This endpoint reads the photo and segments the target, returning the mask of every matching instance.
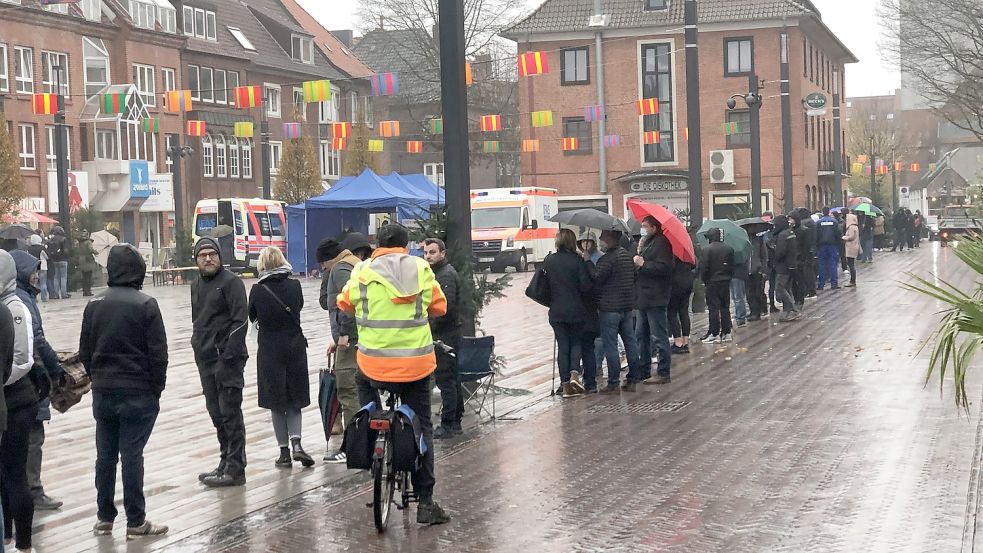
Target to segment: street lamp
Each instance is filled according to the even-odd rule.
[[[181,146],[179,143],[167,148],[166,155],[172,160],[173,190],[175,206],[175,235],[179,232],[183,231],[184,219],[184,211],[182,191],[181,172],[181,159],[188,157],[194,154],[194,150],[189,146]],[[174,140],[179,140],[175,135]]]
[[[761,217],[761,169],[760,146],[760,111],[763,101],[760,91],[762,86],[753,70],[749,77],[749,92],[743,95],[739,94],[732,95],[726,102],[727,107],[730,111],[736,108],[738,99],[742,99],[749,110],[751,145],[751,192],[750,204],[752,217]],[[790,198],[785,201],[790,204]]]

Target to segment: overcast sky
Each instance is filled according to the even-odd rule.
[[[812,0],[823,15],[823,20],[861,62],[847,66],[846,85],[847,96],[860,96],[890,94],[899,86],[899,78],[896,71],[887,67],[882,60],[877,44],[881,37],[876,10],[879,0]],[[359,0],[298,0],[328,29],[354,29],[357,25],[356,12]],[[530,11],[540,4],[542,0],[527,0]]]

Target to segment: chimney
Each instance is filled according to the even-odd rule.
[[[329,32],[333,35],[349,49],[353,47],[353,30],[335,30]]]

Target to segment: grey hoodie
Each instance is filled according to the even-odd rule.
[[[28,309],[16,294],[17,287],[15,262],[8,252],[0,250],[0,302],[7,306],[11,313],[14,325],[14,354],[11,375],[4,385],[8,386],[18,381],[30,372],[34,363],[34,357],[33,321]]]

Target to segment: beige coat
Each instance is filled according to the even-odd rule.
[[[846,233],[842,238],[845,242],[845,254],[847,258],[858,258],[860,249],[858,220],[855,214],[850,213],[846,215]]]

